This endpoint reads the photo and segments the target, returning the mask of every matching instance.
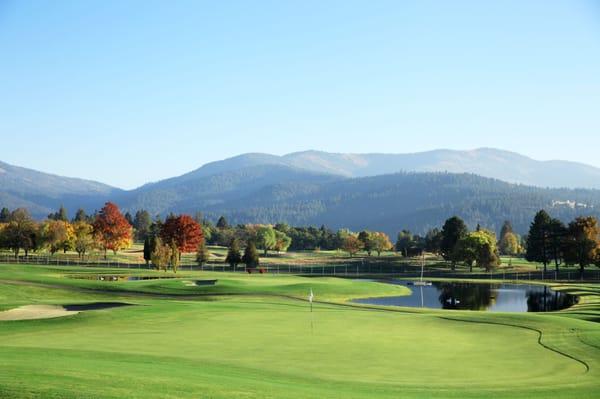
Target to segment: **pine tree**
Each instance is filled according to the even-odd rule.
[[[85,211],[81,208],[80,207],[77,211],[73,220],[73,222],[86,222],[88,221],[88,217]]]
[[[245,264],[247,269],[251,269],[256,268],[259,264],[259,258],[257,250],[254,242],[250,241],[247,245],[245,249],[244,254],[241,262]]]
[[[447,219],[441,231],[441,238],[440,247],[441,253],[445,260],[451,261],[451,266],[453,270],[456,264],[455,251],[458,242],[467,235],[468,231],[466,225],[462,219],[456,216]]]
[[[218,220],[216,226],[219,229],[225,229],[229,228],[229,225],[227,221],[224,216],[221,216]]]
[[[226,262],[230,265],[231,269],[235,271],[236,268],[238,264],[242,262],[242,257],[240,252],[238,240],[234,238],[231,242],[231,243],[229,247],[226,259]]]
[[[0,223],[8,223],[10,218],[10,210],[7,208],[5,207],[4,206],[0,212]]]
[[[133,226],[135,230],[135,238],[138,240],[143,240],[149,234],[152,222],[150,215],[147,210],[138,210],[135,214],[133,221]]]
[[[512,225],[510,221],[506,220],[503,224],[500,233],[500,239],[501,239],[508,233],[514,233]]]
[[[68,221],[68,217],[67,212],[64,206],[62,205],[61,205],[58,212],[57,219],[57,220],[64,221]]]
[[[147,266],[151,260],[153,249],[151,240],[154,241],[153,236],[152,238],[147,236],[144,240],[143,255]]]
[[[124,216],[128,223],[132,226],[134,226],[133,218],[130,212],[126,212]]]
[[[549,214],[544,210],[540,210],[535,216],[533,221],[530,226],[529,233],[527,238],[526,259],[531,262],[541,262],[544,266],[544,272],[546,272],[549,259],[549,255],[550,235],[552,220]]]

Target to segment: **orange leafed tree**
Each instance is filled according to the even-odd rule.
[[[168,243],[174,242],[181,253],[186,252],[195,252],[198,246],[204,239],[204,238],[201,226],[189,215],[168,216],[161,229],[160,235],[163,242]]]
[[[118,250],[130,247],[132,238],[132,227],[121,213],[117,205],[108,201],[97,216],[93,224],[94,234],[100,245],[103,248],[105,259],[107,250],[112,250],[115,254]]]

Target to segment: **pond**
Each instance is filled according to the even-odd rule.
[[[406,296],[383,297],[377,298],[363,298],[354,300],[355,303],[392,306],[413,307],[440,309],[469,310],[500,312],[544,312],[565,309],[577,303],[578,297],[555,291],[544,285],[478,283],[454,282],[435,282],[427,286],[412,286],[412,282],[397,280],[375,280],[381,282],[406,286],[412,290],[411,294]]]

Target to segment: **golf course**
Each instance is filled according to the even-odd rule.
[[[598,398],[600,379],[600,289],[594,284],[552,284],[555,290],[578,295],[579,303],[563,311],[544,313],[500,313],[375,306],[350,303],[355,298],[409,295],[407,287],[364,280],[286,275],[180,271],[176,274],[144,270],[2,264],[0,278],[0,397],[23,398],[349,398],[371,397],[378,398],[476,398],[493,396],[497,398]],[[312,308],[307,295],[314,293]]]

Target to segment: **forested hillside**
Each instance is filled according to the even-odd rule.
[[[25,207],[35,216],[42,218],[62,204],[66,207],[75,209],[81,207],[88,209],[97,209],[108,199],[119,195],[120,190],[98,182],[76,178],[65,177],[41,172],[0,162],[0,206],[10,208]]]
[[[94,182],[57,176],[0,163],[0,207],[14,208],[25,207],[39,220],[63,204],[72,216],[79,207],[91,214],[110,199],[132,214],[141,209],[164,216],[172,212],[194,214],[201,212],[213,220],[224,214],[232,223],[268,223],[285,222],[295,225],[326,225],[332,228],[370,229],[394,235],[401,229],[407,228],[418,234],[438,226],[449,216],[460,215],[473,228],[478,224],[498,230],[505,219],[511,220],[517,232],[524,233],[536,211],[544,207],[554,216],[566,221],[580,215],[600,215],[600,190],[547,188],[515,184],[467,173],[425,172],[409,172],[363,177],[346,177],[348,164],[357,165],[363,172],[369,168],[384,167],[386,156],[375,155],[364,158],[354,158],[348,155],[307,152],[280,157],[262,154],[247,154],[207,165],[184,175],[145,185],[134,190],[124,191]],[[324,173],[337,171],[343,174]]]
[[[448,216],[459,215],[473,228],[478,224],[499,230],[504,220],[511,220],[516,230],[524,234],[537,209],[545,208],[554,216],[568,221],[578,215],[600,215],[600,190],[545,189],[513,184],[469,174],[425,173],[400,173],[373,177],[338,180],[324,184],[282,183],[263,188],[251,195],[204,208],[205,213],[213,218],[224,213],[233,223],[261,222],[270,223],[283,221],[296,225],[326,225],[334,228],[367,229],[380,230],[394,235],[399,229],[406,228],[418,233],[425,233],[429,228],[438,227]]]

